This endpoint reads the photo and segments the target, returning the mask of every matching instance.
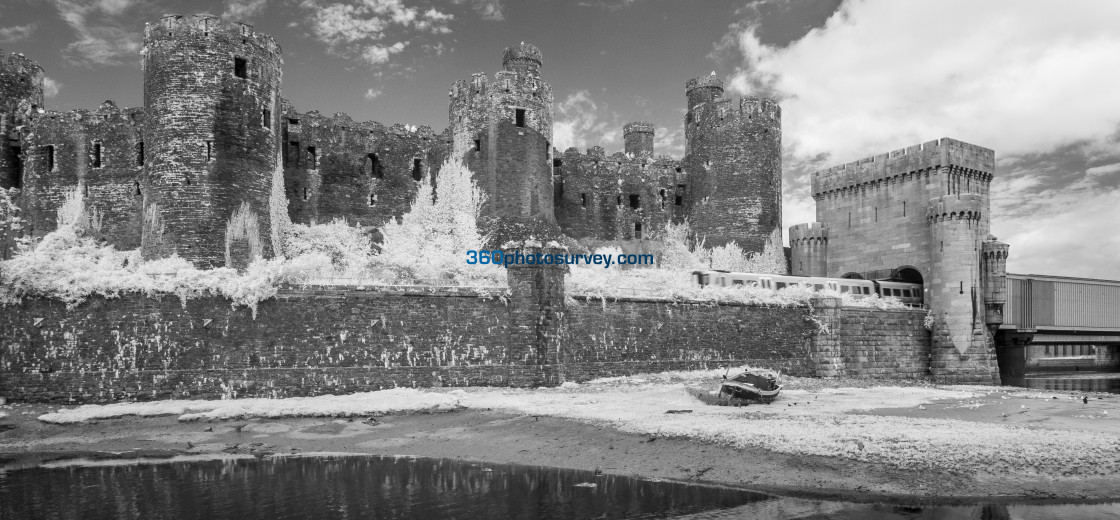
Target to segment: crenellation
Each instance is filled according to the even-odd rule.
[[[995,167],[994,150],[947,138],[942,138],[891,152],[868,157],[815,172],[811,175],[812,179],[812,193],[814,197],[826,192],[834,191],[888,177],[926,170],[936,170],[943,166],[952,165],[956,170],[973,172],[978,177],[990,177]]]

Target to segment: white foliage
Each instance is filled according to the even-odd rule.
[[[501,268],[490,265],[470,265],[466,263],[468,250],[480,251],[486,243],[476,224],[485,197],[473,180],[470,170],[460,161],[450,159],[441,166],[433,197],[432,176],[425,176],[418,186],[418,192],[409,212],[398,221],[392,219],[381,229],[383,238],[380,252],[374,259],[374,267],[390,274],[403,284],[437,280],[441,283],[504,283],[504,273]]]

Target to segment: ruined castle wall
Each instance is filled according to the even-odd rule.
[[[695,97],[701,103],[690,106],[686,119],[688,150],[684,162],[691,179],[688,201],[692,230],[710,246],[720,246],[733,241],[749,253],[762,251],[767,241],[781,231],[781,114],[779,105],[771,99],[745,98],[737,102],[727,99],[708,100],[703,94],[716,91],[712,88],[691,87],[690,104]]]
[[[246,203],[258,223],[261,257],[272,257],[270,206],[272,175],[278,165],[281,65],[280,48],[273,39],[243,24],[224,25],[218,18],[202,15],[187,17],[171,15],[145,27],[143,59],[146,144],[150,151],[142,188],[145,211],[150,207],[159,218],[146,218],[143,248],[144,258],[159,258],[175,253],[203,269],[225,265],[227,227],[234,211]]]
[[[568,236],[604,240],[626,240],[650,237],[671,221],[679,222],[685,215],[682,197],[677,205],[678,186],[688,182],[679,161],[664,157],[653,159],[647,156],[635,159],[619,153],[606,158],[598,147],[583,155],[573,148],[564,153],[557,177],[563,191],[557,196],[556,209],[558,223]],[[640,232],[634,224],[640,224]]]
[[[322,224],[342,217],[354,225],[380,227],[389,220],[406,214],[417,193],[417,170],[421,177],[438,174],[447,143],[425,126],[413,127],[397,124],[388,127],[372,122],[357,123],[341,113],[329,118],[315,112],[301,113],[289,108],[281,119],[284,173],[289,215],[293,223]]]
[[[499,120],[480,135],[481,147],[479,162],[489,177],[491,199],[486,202],[484,212],[502,215],[526,217],[555,222],[555,213],[554,209],[551,149],[548,137],[532,128],[518,127],[509,121]]]
[[[21,136],[17,128],[27,123],[43,105],[44,71],[38,64],[19,54],[9,54],[0,49],[0,190],[21,186],[23,174],[21,164],[23,159],[19,141]]]
[[[934,247],[926,218],[926,207],[931,199],[944,195],[976,194],[981,197],[982,214],[978,236],[982,239],[988,232],[989,187],[994,165],[994,151],[948,138],[944,138],[813,173],[812,193],[817,204],[817,220],[829,228],[828,276],[875,271],[889,274],[889,270],[905,266],[916,267],[926,279],[930,274],[930,250]]]
[[[490,385],[499,386],[534,386],[653,371],[709,368],[746,363],[778,369],[790,374],[809,375],[808,347],[814,329],[805,308],[780,308],[737,305],[686,304],[644,299],[603,302],[581,298],[560,315],[562,336],[544,349],[523,325],[537,323],[537,311],[471,292],[452,291],[413,293],[390,290],[332,290],[281,292],[277,298],[260,303],[255,320],[248,309],[232,309],[227,299],[201,298],[182,303],[175,297],[152,299],[132,294],[113,299],[94,298],[69,312],[61,302],[32,298],[0,315],[0,394],[14,401],[99,402],[126,399],[256,397],[337,394],[394,387]]]

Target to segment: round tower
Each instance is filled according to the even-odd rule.
[[[43,106],[44,72],[41,66],[20,54],[8,54],[0,49],[0,189],[17,188],[22,187],[22,161],[25,154],[19,145],[21,137],[16,129],[20,126],[26,124],[32,115]]]
[[[994,350],[985,331],[983,312],[984,306],[980,256],[983,197],[978,194],[966,193],[941,196],[930,200],[927,213],[931,234],[931,260],[930,275],[926,282],[926,301],[934,317],[932,370],[935,378],[940,381],[984,383],[993,383]],[[994,374],[998,380],[998,369]]]
[[[725,99],[707,100],[719,90],[713,86],[717,78],[690,81],[689,102],[701,101],[689,107],[686,131],[687,148],[684,161],[690,180],[686,205],[693,232],[709,246],[721,246],[733,241],[748,253],[762,252],[766,243],[775,236],[781,237],[782,223],[781,111],[777,101],[765,98],[746,98],[736,101]]]
[[[823,277],[827,276],[828,230],[822,223],[816,222],[808,224],[799,224],[789,228],[789,239],[791,251],[791,274],[795,276],[808,276]]]
[[[985,321],[993,335],[1004,320],[1004,309],[1007,301],[1006,276],[1006,263],[1009,251],[1009,245],[999,241],[993,235],[988,235],[981,245],[982,271],[981,270],[985,308]]]
[[[279,45],[269,36],[253,31],[252,27],[241,23],[225,24],[213,15],[200,14],[191,16],[166,15],[156,24],[146,24],[143,49],[144,105],[146,114],[145,145],[149,153],[143,177],[144,228],[141,250],[144,258],[158,258],[177,254],[199,267],[241,266],[257,257],[269,258],[274,254],[270,198],[278,165],[279,95],[282,63]]]
[[[655,128],[653,124],[648,122],[632,122],[625,125],[623,129],[624,139],[624,152],[634,157],[649,156],[653,156],[654,146],[654,138]]]
[[[536,46],[522,42],[519,44],[505,49],[503,56],[503,69],[509,71],[513,71],[519,74],[532,77],[539,77],[540,73],[540,69],[543,63],[543,57],[541,52]]]

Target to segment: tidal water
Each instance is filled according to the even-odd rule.
[[[1059,372],[1050,372],[1028,373],[1024,377],[1014,378],[1008,378],[1002,382],[1006,385],[1066,392],[1099,392],[1120,394],[1120,372],[1095,372],[1061,371]]]
[[[0,518],[7,519],[195,519],[365,519],[581,519],[602,518],[929,519],[1120,519],[1120,503],[1083,505],[1013,505],[927,506],[847,503],[778,497],[736,488],[632,478],[545,467],[480,464],[456,460],[397,457],[344,456],[311,456],[177,461],[83,462],[0,471]]]

